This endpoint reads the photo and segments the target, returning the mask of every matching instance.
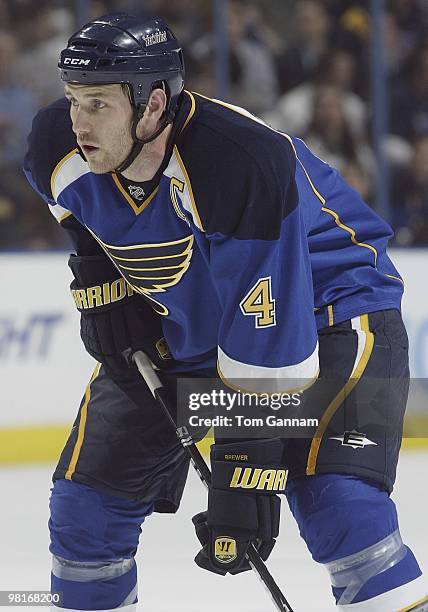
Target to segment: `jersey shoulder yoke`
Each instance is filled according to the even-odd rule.
[[[57,166],[68,155],[73,151],[78,152],[76,137],[73,131],[69,111],[69,102],[63,98],[40,110],[33,120],[32,130],[29,137],[29,145],[24,164],[25,171],[30,172],[33,180],[37,187],[38,191],[50,200],[54,199],[51,186],[51,180]]]

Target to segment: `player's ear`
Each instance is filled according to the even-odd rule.
[[[148,102],[147,107],[149,114],[154,115],[157,119],[161,117],[166,107],[167,103],[167,97],[165,91],[160,87],[156,87],[151,93]]]

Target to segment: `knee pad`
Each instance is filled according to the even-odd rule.
[[[300,532],[308,547],[314,560],[325,565],[330,574],[334,596],[339,605],[353,604],[369,599],[415,580],[422,574],[413,554],[403,543],[399,531],[395,505],[386,492],[373,483],[348,475],[327,474],[292,480],[287,487],[286,494],[292,512],[299,526]]]
[[[51,493],[49,527],[51,539],[50,550],[53,554],[52,577],[51,584],[52,592],[62,592],[61,606],[65,608],[93,610],[112,609],[134,603],[137,599],[137,569],[134,559],[141,531],[141,525],[153,510],[153,505],[131,500],[123,499],[98,491],[91,487],[68,480],[56,480]]]

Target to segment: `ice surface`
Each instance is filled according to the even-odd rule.
[[[175,516],[157,515],[150,518],[144,526],[138,556],[140,595],[139,610],[146,612],[243,612],[269,612],[275,609],[253,571],[234,577],[219,577],[199,569],[192,561],[198,547],[190,517],[206,506],[206,493],[197,476],[191,472],[180,511]],[[50,557],[48,550],[48,499],[52,466],[5,468],[0,469],[1,496],[0,517],[0,589],[43,590],[49,589]],[[328,576],[325,570],[312,561],[284,502],[280,540],[268,562],[268,566],[291,604],[297,612],[328,612],[336,609],[331,598]],[[428,491],[426,476],[428,472],[428,452],[406,452],[401,455],[394,498],[398,508],[403,539],[414,551],[423,569],[428,568],[428,546],[427,523]],[[46,611],[47,608],[29,607],[29,612]],[[25,610],[21,607],[10,610]]]

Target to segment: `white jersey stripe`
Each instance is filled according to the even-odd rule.
[[[72,213],[60,205],[58,204],[53,205],[49,204],[48,203],[49,209],[50,211],[55,218],[58,222],[59,223],[67,217],[71,215]]]
[[[222,349],[218,346],[218,369],[223,380],[228,386],[245,391],[257,393],[284,393],[308,387],[318,376],[319,370],[318,341],[314,350],[308,358],[297,364],[275,368],[252,365],[237,361],[228,356]]]
[[[64,158],[63,163],[60,163],[57,167],[54,175],[52,178],[52,193],[56,202],[57,202],[60,195],[69,185],[85,174],[90,172],[88,164],[83,159],[76,150],[74,154],[68,157]]]

